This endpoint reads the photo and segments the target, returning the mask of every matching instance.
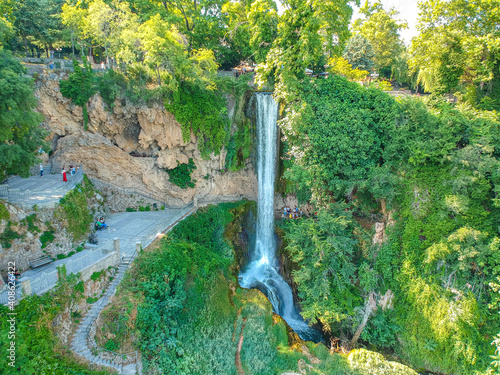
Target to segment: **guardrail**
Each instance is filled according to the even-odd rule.
[[[25,297],[24,296],[21,286],[23,282],[29,281],[31,288],[31,294],[36,294],[41,295],[53,288],[57,284],[58,278],[57,266],[65,265],[67,274],[77,274],[81,272],[91,265],[104,260],[113,255],[101,250],[100,250],[98,251],[90,251],[82,255],[75,254],[73,257],[67,258],[62,261],[57,260],[52,264],[56,264],[54,268],[50,270],[37,273],[33,276],[23,277],[19,280],[19,284],[16,288],[16,300],[18,301]],[[0,304],[6,305],[8,301],[8,290],[0,291]]]

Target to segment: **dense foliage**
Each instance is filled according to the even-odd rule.
[[[380,348],[390,348],[414,366],[436,372],[466,374],[486,370],[495,348],[490,344],[500,329],[498,310],[499,245],[498,224],[500,217],[497,200],[500,165],[496,148],[500,127],[498,115],[493,112],[481,112],[464,105],[455,106],[437,98],[395,100],[373,89],[363,88],[340,77],[304,82],[300,101],[291,106],[281,122],[285,135],[291,164],[285,174],[304,198],[310,197],[320,209],[317,220],[308,219],[285,225],[288,252],[298,266],[294,276],[302,302],[304,316],[320,322],[328,329],[352,338],[363,317],[369,317],[360,338]],[[389,240],[382,245],[372,245],[369,235],[356,222],[365,225],[376,211],[381,213],[377,220],[397,224],[385,230]],[[394,310],[367,311],[367,299],[371,292],[382,297],[390,289],[395,295]],[[349,206],[342,205],[341,200],[349,201]]]
[[[232,248],[222,235],[236,213],[245,208],[238,204],[223,204],[218,206],[202,209],[177,225],[172,232],[153,253],[141,253],[134,270],[142,276],[134,282],[138,292],[144,295],[144,301],[138,306],[137,323],[140,334],[138,344],[142,352],[147,372],[154,368],[158,373],[179,374],[206,374],[210,373],[229,374],[236,372],[235,356],[239,334],[244,335],[244,345],[241,352],[241,365],[246,373],[263,374],[275,374],[278,368],[293,368],[298,355],[290,352],[287,346],[286,331],[284,323],[273,323],[269,304],[263,302],[263,296],[254,291],[230,290],[236,281],[229,271],[234,259]]]
[[[0,48],[0,177],[4,178],[11,174],[18,174],[25,177],[29,175],[29,169],[37,161],[36,152],[41,147],[48,148],[44,140],[46,133],[39,125],[43,118],[40,114],[34,111],[36,100],[33,94],[32,80],[24,76],[25,69],[18,61],[13,58],[11,53]]]
[[[202,155],[207,156],[212,151],[218,153],[222,146],[226,144],[229,124],[229,120],[227,114],[226,101],[220,92],[210,90],[187,82],[183,82],[177,91],[173,93],[173,98],[165,100],[165,108],[174,114],[177,121],[181,124],[183,135],[185,141],[189,140],[192,130],[195,135],[200,139],[200,143]]]
[[[14,311],[16,315],[8,315],[9,309],[5,306],[0,306],[0,310],[4,318],[0,324],[0,349],[6,354],[12,340],[8,338],[10,323],[7,317],[15,319],[15,344],[16,350],[14,367],[7,365],[7,355],[3,355],[0,361],[3,374],[20,374],[33,375],[43,374],[66,375],[104,375],[108,372],[91,370],[87,366],[76,362],[73,358],[68,356],[66,350],[61,344],[52,330],[52,323],[56,316],[83,298],[83,290],[77,289],[78,277],[73,275],[66,276],[64,268],[60,271],[58,284],[54,290],[41,296],[34,295],[24,299],[16,306]]]
[[[55,214],[58,218],[65,222],[67,231],[72,237],[76,241],[82,240],[89,231],[93,222],[93,216],[89,209],[89,203],[90,199],[95,193],[95,192],[92,182],[84,175],[84,181],[60,199],[60,203]]]
[[[168,169],[166,170],[169,175],[169,180],[176,185],[184,189],[188,187],[194,188],[196,180],[192,181],[191,176],[192,171],[196,168],[193,159],[189,159],[188,163],[181,163],[180,165],[178,161],[178,166],[172,169]]]

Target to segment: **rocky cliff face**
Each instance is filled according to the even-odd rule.
[[[114,110],[108,110],[99,95],[92,97],[88,106],[89,122],[87,131],[84,130],[82,109],[61,95],[58,81],[64,77],[53,73],[49,75],[43,75],[35,82],[36,88],[35,95],[39,98],[38,111],[45,115],[47,128],[52,133],[53,167],[58,168],[71,162],[83,162],[85,172],[90,176],[125,188],[138,189],[152,193],[172,206],[183,205],[197,198],[239,195],[247,199],[256,199],[256,176],[249,160],[246,166],[238,172],[229,172],[223,171],[225,160],[224,150],[218,155],[212,155],[207,159],[203,159],[198,149],[198,139],[192,134],[186,142],[182,136],[181,127],[172,114],[166,111],[160,103],[150,106],[129,104],[124,100],[116,100]],[[187,163],[191,157],[197,168],[191,176],[197,181],[194,188],[182,189],[170,183],[165,168],[174,168],[178,163]],[[229,107],[229,113],[234,113]]]

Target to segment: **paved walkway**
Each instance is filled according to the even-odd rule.
[[[197,209],[190,206],[180,209],[169,209],[169,211],[121,213],[112,215],[108,221],[109,233],[114,233],[121,238],[129,240],[123,241],[124,246],[121,252],[125,255],[123,264],[121,264],[115,277],[103,296],[92,306],[79,326],[71,343],[71,349],[78,355],[86,359],[91,363],[116,369],[121,375],[142,375],[142,365],[137,351],[125,355],[107,351],[97,347],[95,340],[96,322],[100,313],[109,302],[111,297],[115,294],[116,288],[123,278],[125,272],[137,255],[135,251],[135,242],[140,239],[145,248],[156,238],[157,234],[168,231],[181,220]],[[106,240],[106,236],[100,232],[99,242]],[[108,235],[108,242],[112,235]]]
[[[109,255],[109,251],[113,249],[113,238],[120,238],[120,250],[122,257],[130,257],[134,254],[136,247],[136,242],[140,242],[143,248],[147,247],[159,234],[165,232],[191,210],[193,206],[189,205],[179,209],[168,209],[150,212],[125,212],[113,214],[107,219],[108,229],[98,231],[98,243],[96,247],[87,248],[71,257],[62,259],[32,270],[22,271],[21,283],[29,279],[33,294],[43,294],[55,286],[57,282],[57,267],[65,264],[68,274],[72,272],[76,274],[86,267],[103,259]],[[8,300],[7,289],[0,293],[0,304],[6,304]],[[22,298],[21,289],[17,288],[17,299]]]
[[[20,204],[28,206],[39,205],[54,205],[58,203],[60,198],[82,181],[83,177],[83,172],[80,167],[78,171],[74,176],[67,172],[67,182],[63,181],[61,173],[51,174],[44,174],[43,178],[38,175],[25,178],[15,176],[8,179],[7,183],[0,185],[0,196],[12,203]]]
[[[98,247],[112,249],[113,245],[113,238],[120,238],[120,250],[122,255],[127,256],[131,256],[134,252],[136,248],[136,242],[140,242],[143,248],[147,247],[158,235],[163,232],[185,214],[192,209],[191,204],[182,208],[169,208],[164,210],[147,212],[124,212],[113,214],[106,220],[107,228],[96,232],[98,240]]]

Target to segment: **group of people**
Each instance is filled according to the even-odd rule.
[[[95,224],[96,230],[103,229],[107,229],[108,227],[106,223],[105,222],[103,217],[101,217]]]
[[[8,282],[11,282],[15,284],[18,284],[21,277],[21,274],[19,270],[15,267],[13,268],[13,272],[8,274]]]
[[[64,165],[61,172],[63,176],[63,181],[66,182],[67,182],[67,172]],[[70,172],[72,176],[76,174],[76,170],[75,166],[71,165],[69,167]]]
[[[61,172],[61,173],[63,176],[63,181],[65,182],[69,181],[67,179],[67,171],[65,168],[65,166],[63,166]],[[69,167],[70,174],[73,175],[71,176],[75,175],[77,170],[75,166],[71,165]],[[44,167],[42,163],[41,162],[39,166],[40,170],[40,177],[43,177]]]
[[[297,207],[296,206],[293,210],[289,207],[285,207],[284,209],[283,216],[284,219],[295,219],[299,218],[303,216],[303,211]]]

